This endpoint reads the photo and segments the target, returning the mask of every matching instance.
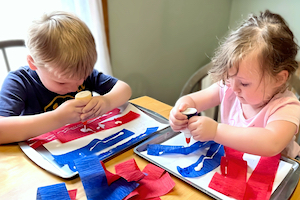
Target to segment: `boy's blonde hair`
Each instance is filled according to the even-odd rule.
[[[91,74],[97,59],[97,55],[94,38],[93,38],[92,34],[86,24],[76,16],[70,13],[60,11],[56,11],[48,14],[44,14],[39,20],[34,21],[28,30],[26,45],[34,61],[34,64],[38,67],[43,67],[50,71],[54,72],[57,76],[62,77],[84,79]]]
[[[248,55],[254,52],[258,52],[259,58],[261,62],[261,68],[263,73],[265,72],[274,77],[283,70],[287,70],[289,73],[289,79],[299,66],[295,59],[298,51],[298,45],[294,40],[294,36],[287,23],[280,15],[272,13],[268,10],[264,11],[257,16],[251,14],[247,20],[239,27],[228,36],[215,52],[215,55],[212,59],[213,67],[209,72],[212,78],[216,81],[222,80],[224,83],[228,78],[228,69],[234,66],[238,66],[239,61]]]

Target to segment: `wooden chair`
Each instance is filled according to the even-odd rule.
[[[18,47],[25,47],[25,43],[24,40],[18,39],[20,40],[12,40],[0,41],[0,48],[2,51],[2,53],[4,60],[6,66],[7,72],[11,71],[11,65],[10,65],[6,50],[9,48]]]

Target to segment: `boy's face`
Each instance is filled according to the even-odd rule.
[[[51,91],[58,94],[63,95],[71,92],[75,92],[77,91],[79,86],[83,84],[84,80],[85,79],[76,80],[78,79],[72,79],[64,77],[59,77],[55,76],[54,72],[50,72],[46,69],[42,67],[40,67],[36,69],[37,74],[38,74],[41,81],[46,88]]]

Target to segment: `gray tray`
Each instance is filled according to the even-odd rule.
[[[57,163],[47,149],[43,146],[41,146],[36,149],[31,148],[26,142],[20,142],[19,145],[22,151],[36,164],[47,171],[60,177],[65,178],[71,178],[75,177],[78,173],[77,171],[75,172],[69,169],[70,168],[66,165],[62,166]],[[137,105],[133,104],[131,105],[133,105],[146,114],[157,121],[164,124],[168,125],[168,120],[159,114],[147,109]],[[154,135],[159,131],[157,131],[146,137],[143,137],[141,140],[131,144],[131,145],[123,149],[118,152],[115,152],[104,158],[104,159],[101,160],[104,161],[111,158],[132,147],[145,140],[153,135]],[[128,103],[127,103],[120,107],[127,107]]]
[[[198,185],[191,182],[184,177],[180,175],[173,172],[173,171],[166,167],[160,164],[153,160],[149,157],[148,156],[141,153],[147,150],[147,145],[150,144],[160,144],[166,141],[179,134],[181,133],[179,132],[175,132],[169,127],[165,129],[160,131],[154,136],[148,139],[134,148],[134,152],[141,157],[158,166],[164,169],[170,173],[183,181],[199,190],[208,195],[216,199],[222,199],[214,194],[213,194],[202,187]],[[286,200],[290,197],[298,183],[299,178],[300,174],[300,170],[299,163],[291,159],[282,156],[281,159],[282,160],[288,163],[292,164],[292,167],[286,176],[282,181],[280,184],[272,194],[270,199],[275,200]]]

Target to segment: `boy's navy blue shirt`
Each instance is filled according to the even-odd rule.
[[[18,70],[10,72],[4,81],[2,88],[0,92],[0,116],[9,116],[30,115],[37,114],[53,110],[67,100],[74,99],[76,94],[81,91],[84,90],[94,91],[101,95],[108,93],[119,80],[111,76],[101,73],[94,69],[92,73],[83,83],[76,92],[69,93],[64,95],[60,95],[56,93],[49,91],[41,82],[39,77],[36,72],[32,70],[27,66],[18,69]]]

